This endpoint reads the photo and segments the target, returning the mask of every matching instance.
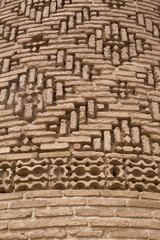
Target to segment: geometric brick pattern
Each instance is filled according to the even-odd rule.
[[[129,0],[121,0],[117,1],[105,0],[2,0],[0,4],[0,192],[46,189],[115,189],[160,192],[160,93],[160,2],[144,0],[139,1]]]

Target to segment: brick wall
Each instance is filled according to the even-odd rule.
[[[160,195],[155,193],[142,193],[125,191],[95,190],[68,190],[64,191],[56,190],[47,190],[45,191],[21,192],[20,193],[4,194],[0,194],[0,240],[33,240],[74,239],[91,239],[104,239],[111,240],[134,239],[138,240],[142,239],[151,240],[160,240]]]

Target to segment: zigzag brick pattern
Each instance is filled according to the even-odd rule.
[[[6,193],[31,190],[58,189],[100,189],[160,192],[160,0],[30,0],[0,0],[0,7],[0,193]],[[90,224],[98,228],[100,220],[92,219]],[[43,210],[36,210],[37,219],[44,215]],[[73,215],[73,210],[67,207],[65,211],[68,216]],[[31,212],[25,211],[21,216],[30,217]],[[128,226],[128,220],[122,220],[122,227]],[[49,227],[57,223],[48,221],[45,226]],[[13,222],[10,229],[17,229],[18,225]],[[78,211],[78,216],[84,215],[84,209]],[[101,231],[92,234],[101,238]],[[87,226],[87,222],[82,218],[80,222]],[[83,237],[83,232],[77,233],[73,231],[73,235],[79,234]],[[78,221],[70,222],[74,225],[79,225]],[[64,220],[58,223],[67,226]],[[27,237],[19,238],[16,235],[15,239],[27,239]],[[112,238],[117,235],[112,231]],[[36,239],[33,234],[29,239]],[[0,228],[8,226],[3,223]],[[41,226],[41,220],[36,223]],[[60,235],[65,237],[65,232]],[[149,224],[147,220],[143,224]],[[104,226],[108,223],[104,221]]]

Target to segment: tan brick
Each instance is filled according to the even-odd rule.
[[[129,227],[138,228],[153,229],[160,229],[160,221],[158,220],[148,220],[142,219],[144,220],[137,219],[135,220],[129,220]]]
[[[100,219],[96,218],[98,219],[92,219],[90,220],[91,226],[96,227],[120,227],[118,228],[123,227],[128,227],[129,225],[129,224],[128,220],[120,219],[109,219],[111,218],[105,219],[107,218]]]
[[[39,239],[43,238],[43,239],[55,237],[58,238],[64,238],[67,234],[67,232],[61,229],[54,229],[56,230],[51,230],[47,231],[43,230],[44,231],[37,230],[39,231],[32,232],[28,234],[31,240],[34,239]]]
[[[160,208],[160,201],[146,200],[138,200],[130,199],[128,200],[127,201],[127,206],[131,207],[146,208]]]
[[[18,193],[13,192],[15,193],[10,193],[0,194],[0,201],[6,200],[17,199],[24,197],[23,196],[23,192],[16,192]]]
[[[35,216],[38,217],[53,217],[64,216],[68,216],[73,215],[73,210],[70,208],[61,208],[59,207],[55,209],[36,210],[36,212]]]
[[[48,224],[46,220],[35,221],[31,220],[33,221],[20,221],[22,222],[16,221],[11,221],[9,224],[9,229],[14,230],[16,230],[21,229],[19,230],[28,229],[37,229],[41,228],[39,229],[47,228],[48,226]]]
[[[76,215],[79,216],[88,216],[89,218],[89,216],[93,217],[91,216],[104,217],[110,217],[114,216],[114,210],[103,208],[102,208],[96,207],[98,208],[77,208],[76,211]]]
[[[90,237],[99,238],[102,236],[103,232],[104,231],[96,231],[84,229],[82,230],[77,229],[79,230],[76,229],[76,230],[69,231],[70,235],[72,235],[78,237],[88,237],[86,238]]]
[[[152,212],[148,210],[143,210],[137,209],[133,208],[135,209],[129,208],[131,209],[116,209],[116,212],[115,213],[117,217],[130,218],[130,217],[133,218],[131,217],[136,218],[151,218],[152,216]]]
[[[92,196],[90,197],[96,196],[100,196],[100,190],[90,190],[86,189],[88,190],[66,190],[62,193],[66,196],[73,197],[79,196],[83,197],[81,196],[87,196],[85,197]]]
[[[10,202],[10,208],[15,208],[13,209],[18,208],[28,208],[41,207],[45,207],[46,205],[46,201],[44,200],[24,200],[22,201],[14,201]]]
[[[147,192],[141,192],[140,194],[139,192],[140,198],[145,199],[159,200],[160,202],[160,194],[159,193]]]
[[[124,199],[118,199],[118,198],[116,199],[112,198],[114,199],[108,198],[110,199],[106,198],[101,199],[99,198],[90,198],[92,199],[88,199],[88,205],[95,206],[126,206],[126,203]]]
[[[12,211],[8,212],[10,211],[6,212],[1,212],[0,215],[0,219],[6,220],[5,219],[7,220],[8,219],[16,219],[30,217],[32,213],[30,210],[26,210],[28,211]]]
[[[132,198],[138,198],[139,196],[139,192],[135,191],[129,191],[115,190],[117,191],[109,190],[102,190],[101,193],[102,197],[117,197]]]
[[[138,238],[137,239],[141,238],[143,239],[147,239],[147,233],[144,229],[142,230],[134,229],[136,230],[124,229],[126,230],[121,229],[117,230],[116,228],[115,230],[113,230],[109,233],[109,237],[113,238],[117,238],[124,239],[122,238],[129,239],[134,239]]]
[[[11,232],[13,233],[1,233],[0,236],[0,240],[28,240],[27,234],[25,233],[15,233]]]
[[[150,230],[149,229],[148,234],[149,239],[154,240],[159,240],[160,238],[159,239],[160,234],[160,230]]]
[[[65,219],[60,219],[46,220],[24,221],[18,222],[20,221],[14,221],[16,222],[11,221],[9,224],[9,229],[14,230],[16,230],[21,229],[19,230],[28,229],[42,229],[50,227],[59,227],[76,226],[86,226],[88,223],[86,219],[75,219],[77,220],[67,218]]]
[[[62,192],[59,190],[47,190],[43,191],[45,190],[42,190],[38,191],[34,191],[26,192],[25,195],[26,198],[49,198],[56,197],[60,197],[62,196]]]
[[[1,201],[0,206],[0,210],[4,210],[8,208],[8,203],[2,203]]]
[[[7,229],[8,226],[7,221],[0,221],[0,230],[4,230]]]
[[[48,227],[59,227],[74,226],[87,226],[88,222],[86,219],[73,219],[67,218],[69,219],[65,218],[67,219],[49,220],[48,223]]]
[[[55,198],[54,200],[50,201],[49,202],[49,206],[74,206],[74,205],[78,206],[85,205],[86,201],[84,198],[68,198],[64,199],[63,197],[63,199]]]

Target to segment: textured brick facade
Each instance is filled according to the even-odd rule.
[[[95,239],[116,240],[129,239],[160,240],[160,195],[155,193],[140,193],[135,191],[129,192],[131,191],[91,190],[67,190],[63,191],[57,190],[48,190],[44,191],[39,191],[4,194],[0,194],[0,240],[56,240],[62,239],[75,240],[97,240]]]
[[[16,0],[1,0],[0,7],[0,175],[0,192],[8,192],[43,189],[123,189],[158,192],[160,191],[160,143],[160,49],[160,1],[142,0],[138,1],[130,0]]]

